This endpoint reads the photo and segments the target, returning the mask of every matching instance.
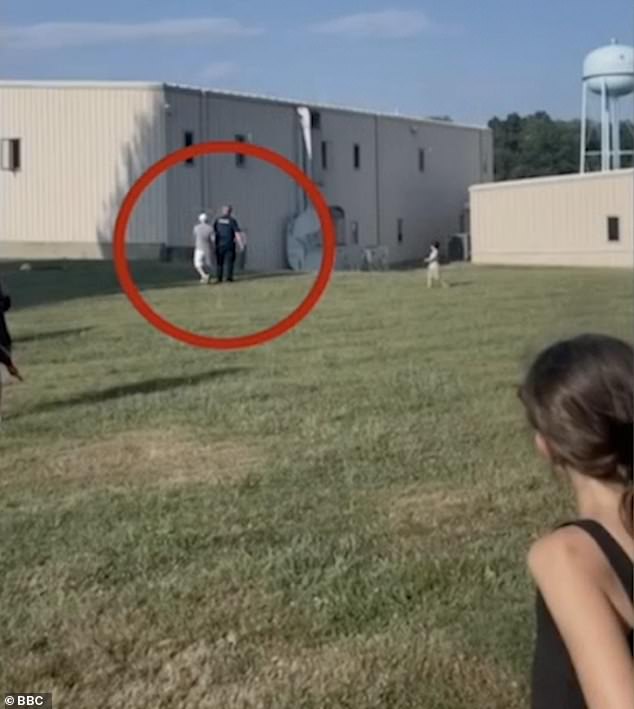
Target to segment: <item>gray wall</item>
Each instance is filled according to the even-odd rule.
[[[459,231],[461,215],[468,200],[470,186],[490,179],[490,168],[492,164],[492,146],[482,139],[483,131],[449,125],[409,122],[398,119],[380,118],[378,122],[379,129],[380,201],[380,243],[389,247],[391,262],[396,263],[422,259],[428,250],[430,243],[436,239],[443,241],[450,235]],[[403,219],[403,240],[399,243],[397,226],[399,218]],[[419,148],[424,150],[424,172],[419,171]]]
[[[321,131],[314,133],[314,172],[323,193],[331,207],[339,207],[344,210],[345,220],[344,228],[347,245],[338,249],[338,263],[342,265],[359,266],[363,248],[377,245],[377,220],[376,197],[377,192],[376,167],[375,121],[374,117],[329,110],[321,110]],[[321,142],[326,142],[328,159],[326,170],[322,167]],[[354,144],[360,145],[360,168],[355,170],[354,159]],[[352,222],[358,222],[359,245],[353,243]]]
[[[196,159],[194,165],[180,165],[169,172],[169,245],[173,247],[192,247],[192,228],[200,211],[205,209],[213,218],[224,203],[233,204],[238,221],[248,237],[248,267],[260,270],[285,269],[285,231],[287,220],[295,212],[297,189],[291,178],[261,160],[247,158],[243,166],[237,167],[235,155],[216,154]],[[296,163],[298,123],[294,109],[284,106],[169,89],[165,95],[171,108],[168,120],[168,146],[170,151],[182,148],[185,131],[194,131],[194,143],[222,140],[234,140],[236,135],[249,136],[251,142],[267,147]]]

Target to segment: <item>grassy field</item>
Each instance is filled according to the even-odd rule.
[[[448,272],[454,288],[427,292],[422,272],[337,275],[316,312],[295,332],[267,347],[235,354],[188,349],[148,327],[120,294],[110,266],[77,264],[62,270],[0,271],[16,305],[10,314],[16,358],[28,382],[5,388],[5,418],[0,435],[0,691],[53,691],[57,708],[146,709],[339,708],[512,709],[526,706],[532,635],[532,590],[524,566],[525,549],[535,535],[569,512],[563,495],[534,455],[514,390],[527,357],[552,338],[589,329],[629,336],[631,325],[631,272],[464,268]],[[305,276],[256,279],[220,288],[198,286],[187,267],[136,267],[148,301],[180,324],[223,337],[262,327],[291,310],[311,285]]]

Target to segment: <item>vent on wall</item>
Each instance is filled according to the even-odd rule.
[[[16,172],[21,169],[21,139],[12,138],[10,139],[2,139],[1,144],[1,164],[2,170],[7,171]]]

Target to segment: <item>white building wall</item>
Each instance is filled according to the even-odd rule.
[[[471,188],[472,258],[475,263],[514,265],[585,266],[633,267],[634,259],[633,229],[634,194],[634,169],[610,172],[531,179],[497,183]],[[620,241],[608,241],[608,217],[619,217]]]
[[[101,258],[110,254],[114,223],[123,197],[142,172],[164,154],[164,117],[162,91],[140,87],[119,88],[77,85],[65,86],[26,86],[0,83],[0,138],[17,138],[21,140],[22,164],[19,172],[0,171],[0,256],[6,258],[15,256],[37,258],[71,257],[76,258]],[[166,241],[166,183],[162,178],[148,190],[138,205],[130,225],[128,240],[132,252],[158,253],[158,245]]]

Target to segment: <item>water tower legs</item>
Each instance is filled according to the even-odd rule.
[[[611,108],[612,138],[612,146],[613,154],[612,169],[620,169],[621,165],[621,153],[620,130],[620,121],[617,101],[613,100],[610,107]]]
[[[587,107],[588,87],[586,82],[584,81],[582,85],[582,104],[581,127],[580,150],[580,172],[585,174],[587,158],[586,156],[587,146]]]
[[[602,82],[601,99],[601,169],[607,172],[610,168],[610,114],[609,109],[607,87],[605,77]]]

